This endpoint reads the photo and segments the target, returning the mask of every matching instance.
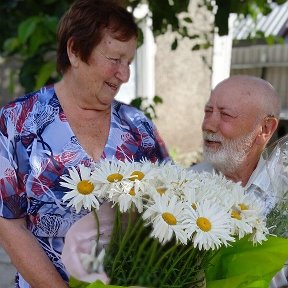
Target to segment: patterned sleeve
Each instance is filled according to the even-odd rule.
[[[9,109],[2,108],[0,111],[0,216],[6,218],[20,218],[26,216],[27,206],[27,202],[24,183],[25,175],[23,169],[23,165],[19,165],[19,163],[25,163],[25,159],[27,154],[26,150],[21,143],[21,137],[17,126],[19,115],[16,106]]]

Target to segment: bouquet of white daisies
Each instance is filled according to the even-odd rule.
[[[82,281],[75,280],[78,276],[71,273],[71,287],[100,287],[104,284],[126,286],[135,285],[145,287],[182,287],[205,287],[205,270],[209,265],[212,258],[220,247],[233,245],[233,242],[246,236],[255,244],[264,241],[269,232],[266,226],[262,204],[252,195],[247,195],[241,185],[228,180],[221,175],[206,173],[197,173],[178,166],[170,162],[159,164],[144,160],[140,162],[111,160],[104,160],[91,169],[83,165],[69,170],[69,175],[63,175],[61,185],[68,188],[62,200],[75,208],[77,213],[83,208],[94,212],[93,220],[96,228],[91,253],[81,254],[81,262],[87,273],[97,277]],[[114,214],[108,240],[103,245],[101,229],[101,208],[108,203]]]

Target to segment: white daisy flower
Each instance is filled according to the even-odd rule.
[[[195,248],[198,247],[201,251],[202,249],[206,250],[218,248],[224,244],[225,246],[229,245],[227,241],[234,241],[234,238],[230,235],[231,227],[231,223],[229,214],[216,202],[213,202],[205,200],[204,202],[200,203],[195,203],[197,209],[187,206],[187,219],[183,222],[188,225],[187,231],[189,236],[191,234],[192,241]]]
[[[165,243],[171,240],[175,234],[176,241],[179,241],[184,244],[187,244],[188,236],[184,229],[186,228],[183,223],[185,206],[183,202],[178,200],[176,196],[170,198],[165,195],[156,197],[155,198],[155,203],[152,205],[147,207],[146,211],[142,215],[143,219],[147,221],[152,224],[153,228],[151,235],[153,237],[158,238],[160,243]]]
[[[234,194],[232,190],[230,195],[234,195],[233,196],[234,203],[230,210],[232,220],[233,228],[232,232],[234,235],[238,235],[239,239],[243,238],[247,234],[251,234],[255,221],[261,217],[263,209],[263,204],[255,197],[253,195],[241,193],[241,191],[236,191]]]
[[[93,180],[97,183],[102,184],[99,193],[104,197],[112,197],[109,193],[113,193],[114,189],[122,188],[123,181],[129,177],[130,173],[129,167],[129,163],[120,161],[116,159],[111,160],[105,159],[96,164],[95,168],[91,176]]]
[[[116,186],[112,189],[111,190],[109,194],[109,199],[115,204],[113,205],[118,204],[119,206],[120,212],[126,212],[131,206],[133,204],[135,205],[139,213],[143,213],[143,194],[140,189],[137,192],[134,186],[134,183],[130,182],[123,182],[121,186],[116,187]]]
[[[136,194],[140,192],[140,191],[144,194],[148,194],[149,192],[152,188],[154,183],[153,182],[157,174],[158,170],[158,165],[155,163],[151,163],[153,162],[144,159],[140,162],[132,162],[130,165],[130,171],[131,171],[130,175],[128,179],[132,182],[133,182],[134,189]]]
[[[257,218],[253,224],[253,232],[250,237],[250,241],[251,239],[254,245],[258,243],[262,244],[262,241],[266,241],[269,234],[269,231],[263,218],[259,218],[258,220]]]
[[[220,173],[220,174],[204,172],[199,175],[202,183],[202,185],[201,189],[204,190],[208,197],[209,194],[211,198],[216,198],[221,202],[227,198],[228,200],[230,194],[232,190],[236,189],[240,189],[245,190],[241,187],[240,183],[235,183],[230,180],[226,179],[224,175]]]
[[[186,186],[190,185],[189,183],[194,179],[195,175],[195,173],[191,170],[186,169],[172,163],[173,162],[168,162],[159,169],[159,174],[158,172],[157,178],[163,183],[163,187],[166,187],[165,195],[167,193],[175,195],[181,198],[186,188]]]
[[[96,184],[91,180],[91,170],[89,167],[85,167],[82,163],[78,166],[79,168],[79,173],[75,167],[71,167],[68,171],[70,176],[66,176],[64,175],[60,177],[65,181],[63,183],[61,180],[60,185],[71,190],[64,193],[66,194],[62,198],[64,202],[70,200],[66,206],[72,206],[76,209],[76,213],[80,212],[81,208],[87,209],[91,212],[92,207],[98,209],[99,209],[99,193],[97,192],[98,188]]]
[[[170,197],[170,198],[174,195],[175,197],[175,191],[167,186],[167,183],[164,183],[163,180],[159,179],[157,174],[157,176],[154,180],[150,182],[151,186],[150,185],[149,190],[147,189],[148,194],[146,200],[147,204],[148,202],[150,206],[151,205],[154,203],[155,203],[155,197],[157,198],[160,196],[166,195],[166,197]],[[179,197],[178,197],[179,199],[181,198]]]
[[[194,179],[187,185],[186,186],[183,192],[183,199],[188,202],[189,205],[193,205],[193,203],[205,201],[203,200],[207,199],[215,198],[213,191],[217,188],[213,185],[210,185],[209,181],[205,181],[208,179],[203,178],[202,180],[197,173]]]

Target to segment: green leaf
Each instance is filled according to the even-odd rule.
[[[238,288],[250,288],[254,287],[261,288],[267,288],[273,276],[282,268],[284,263],[287,258],[288,244],[288,239],[285,239],[277,237],[269,237],[267,241],[263,242],[262,245],[253,246],[251,242],[247,241],[247,237],[236,242],[230,247],[224,247],[220,249],[217,255],[212,262],[212,264],[206,273],[208,282],[207,288],[229,287]]]
[[[102,282],[99,280],[95,281],[97,282],[92,283],[88,286],[86,287],[89,288],[110,288],[108,287],[113,288],[123,288],[124,286],[107,285],[106,285]]]
[[[201,36],[198,34],[193,34],[195,35],[191,35],[190,34],[189,39],[191,39],[191,40],[199,38]]]
[[[156,95],[155,95],[153,99],[153,102],[156,104],[163,103],[163,100],[160,96]]]
[[[24,21],[20,24],[20,25],[18,29],[18,35],[20,42],[25,43],[26,43],[28,39],[34,32],[39,22],[39,17],[31,17]]]
[[[193,21],[190,17],[186,17],[182,19],[184,20],[184,21],[188,23],[193,23]]]
[[[59,19],[56,17],[46,16],[44,20],[43,18],[43,24],[47,30],[48,31],[50,31],[55,37],[53,40],[55,41],[56,39],[56,32]]]
[[[35,54],[39,51],[38,50],[45,47],[46,43],[51,46],[51,39],[55,37],[54,35],[52,36],[49,32],[47,28],[43,23],[39,23],[38,27],[37,28],[31,36],[29,42],[28,56]]]
[[[142,29],[141,30],[138,26],[138,35],[137,44],[137,48],[138,48],[143,44],[144,40],[144,35]]]
[[[141,97],[137,97],[131,101],[130,104],[132,106],[138,109],[141,109],[141,107],[143,99]]]
[[[200,50],[201,46],[198,44],[197,44],[192,47],[192,51],[196,51]]]
[[[172,42],[171,48],[172,50],[176,50],[178,46],[178,40],[176,37],[173,43]]]
[[[69,287],[72,288],[84,288],[89,287],[87,286],[91,283],[84,282],[77,279],[71,276],[69,280]]]
[[[5,41],[4,44],[3,49],[4,47],[5,52],[9,54],[12,53],[17,50],[20,45],[19,39],[15,37],[11,38],[10,38]]]
[[[39,89],[40,88],[46,84],[48,80],[51,76],[52,73],[56,71],[56,66],[55,61],[51,61],[47,63],[46,63],[43,65],[42,65],[40,70],[36,77],[36,83],[35,90]]]

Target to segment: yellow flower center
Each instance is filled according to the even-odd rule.
[[[246,204],[240,203],[242,204],[239,204],[240,209],[243,211],[244,210],[248,210],[249,208]]]
[[[167,189],[163,187],[160,187],[155,190],[161,195],[165,194],[165,193]]]
[[[162,215],[163,220],[168,224],[171,225],[175,225],[177,224],[177,220],[176,217],[172,214],[168,212],[164,212]]]
[[[107,180],[112,183],[114,182],[118,182],[122,180],[123,179],[123,175],[122,175],[118,173],[115,173],[111,174],[107,176]]]
[[[243,219],[242,218],[239,211],[235,210],[232,210],[231,215],[232,218],[239,220]]]
[[[131,196],[135,196],[136,195],[135,190],[134,188],[131,188],[129,192],[129,193]]]
[[[212,226],[210,221],[208,221],[210,220],[204,217],[199,217],[196,222],[197,225],[202,231],[207,232],[211,230]]]
[[[80,181],[77,185],[77,189],[79,193],[84,195],[88,195],[92,193],[94,189],[94,184],[87,180],[84,180]]]
[[[135,172],[131,173],[131,177],[128,179],[131,181],[135,181],[136,179],[138,180],[142,180],[144,178],[145,174],[143,172],[139,171],[133,171]]]

